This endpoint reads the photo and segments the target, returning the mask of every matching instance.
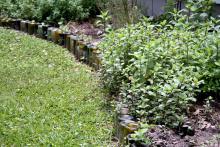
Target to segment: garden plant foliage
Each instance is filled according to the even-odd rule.
[[[96,1],[94,0],[0,0],[0,6],[1,10],[0,11],[1,15],[7,15],[5,16],[32,20],[43,21],[47,20],[49,22],[58,22],[61,20],[80,20],[85,19],[92,15],[95,15],[97,12],[96,5]]]
[[[180,125],[183,121],[185,113],[188,107],[199,99],[198,95],[202,93],[209,94],[216,97],[220,89],[220,59],[219,55],[220,39],[220,31],[217,25],[218,21],[213,18],[202,21],[198,20],[197,26],[191,24],[196,20],[190,20],[189,16],[185,15],[180,12],[173,12],[173,20],[169,22],[165,21],[154,24],[148,18],[137,24],[128,26],[113,32],[107,35],[101,46],[103,50],[103,68],[102,72],[104,84],[111,92],[120,96],[122,102],[128,105],[134,115],[140,118],[145,119],[150,123],[165,124],[169,126],[176,127]]]

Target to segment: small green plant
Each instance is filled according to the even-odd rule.
[[[146,134],[152,126],[147,124],[141,124],[139,129],[132,134],[131,133],[131,138],[136,141],[142,143],[149,145],[151,144],[151,140],[146,136]]]
[[[67,23],[65,26],[63,22],[59,22],[58,25],[59,23],[59,29],[64,33],[68,33],[69,31],[69,27]]]
[[[211,116],[210,115],[212,112],[211,102],[215,101],[212,99],[214,98],[210,96],[205,100],[205,104],[203,105],[205,109],[205,113],[207,116]]]
[[[84,34],[81,34],[77,37],[80,37],[77,39],[84,41],[85,43],[89,43],[94,39],[92,37]]]
[[[101,13],[101,14],[97,16],[99,20],[96,21],[96,25],[99,27],[102,27],[104,31],[105,32],[109,32],[107,31],[111,30],[111,25],[109,23],[111,19],[111,16],[110,16],[108,11],[103,12],[102,10]]]

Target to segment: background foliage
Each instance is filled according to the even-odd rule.
[[[116,28],[124,27],[127,24],[135,23],[139,22],[139,21],[142,16],[141,11],[138,9],[137,4],[137,0],[97,0],[97,5],[100,10],[104,11],[108,11],[112,18],[111,21],[113,27]]]
[[[1,0],[0,3],[1,11],[0,9],[1,15],[18,18],[28,19],[30,20],[43,21],[47,20],[49,22],[58,22],[61,20],[82,20],[88,18],[89,16],[96,15],[98,11],[97,12],[96,4],[96,0]]]

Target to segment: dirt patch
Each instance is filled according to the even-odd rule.
[[[94,45],[95,46],[100,43],[104,33],[103,30],[95,26],[93,22],[72,22],[68,23],[68,25],[69,28],[71,33],[74,35],[82,36],[82,38],[84,38],[88,42]]]
[[[220,147],[220,109],[216,108],[214,108],[209,112],[202,106],[196,105],[193,109],[189,114],[183,126],[180,130],[174,130],[167,128],[163,126],[157,126],[151,129],[150,130],[146,135],[147,136],[152,140],[153,144],[153,146],[164,147],[216,147]]]
[[[100,37],[103,33],[102,29],[96,27],[93,23],[87,22],[80,22],[82,23],[76,22],[71,22],[68,24],[70,29],[73,34],[79,34],[77,35],[84,34],[90,36],[92,36],[94,38],[100,38]]]

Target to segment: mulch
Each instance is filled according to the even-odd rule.
[[[151,130],[147,132],[146,137],[148,137],[152,140],[153,144],[153,146],[164,147],[220,147],[220,110],[218,107],[214,107],[210,110],[207,113],[207,111],[204,107],[200,105],[197,105],[193,107],[193,109],[189,113],[187,119],[183,122],[185,122],[181,131],[179,130],[173,130],[164,126],[159,125],[155,127],[150,129]],[[189,127],[191,129],[190,133],[186,131]]]

